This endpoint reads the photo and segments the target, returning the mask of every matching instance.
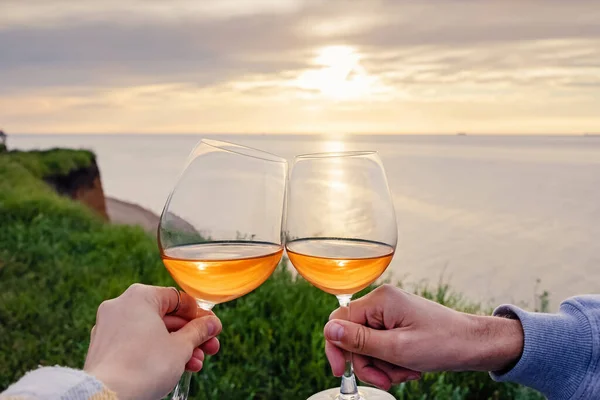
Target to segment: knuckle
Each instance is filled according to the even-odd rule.
[[[385,284],[378,287],[369,294],[371,296],[375,299],[379,299],[387,297],[391,291],[390,285],[389,284]]]
[[[139,283],[135,283],[131,285],[130,285],[124,294],[132,296],[136,296],[145,293],[147,288],[145,285]]]
[[[353,343],[353,347],[360,352],[364,351],[370,335],[369,330],[364,326],[360,325],[356,331]]]
[[[390,284],[386,284],[380,287],[381,291],[380,292],[381,299],[383,304],[393,307],[404,301],[405,301],[406,292],[400,288],[397,287]]]
[[[101,303],[98,308],[98,312],[99,314],[103,314],[110,310],[113,307],[115,300],[113,299],[109,300],[106,300]]]
[[[157,297],[151,289],[154,287],[142,284],[135,283],[130,285],[120,298],[126,299],[129,301],[142,301],[142,300],[154,303],[158,301]]]
[[[110,300],[106,300],[102,302],[99,306],[97,310],[97,315],[96,313],[97,322],[101,317],[103,315],[105,315],[112,312],[110,311],[115,308],[114,307],[115,301],[116,300],[112,299]]]
[[[388,283],[386,283],[379,288],[382,294],[384,295],[388,295],[397,291],[398,291],[398,288]]]

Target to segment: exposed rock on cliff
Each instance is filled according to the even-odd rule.
[[[42,178],[59,193],[75,200],[83,203],[99,214],[103,219],[108,220],[106,207],[106,203],[98,166],[94,158],[90,165],[85,167],[80,167],[71,171],[65,175],[64,174],[47,176]]]

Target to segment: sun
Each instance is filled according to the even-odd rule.
[[[315,68],[304,71],[296,80],[294,83],[297,87],[307,90],[316,91],[329,98],[340,100],[345,100],[358,99],[367,96],[371,91],[374,79],[368,75],[360,63],[361,57],[354,47],[348,46],[329,46],[320,49],[313,61]]]

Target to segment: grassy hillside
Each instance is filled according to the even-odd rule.
[[[50,149],[51,150],[33,151],[11,151],[4,155],[9,157],[11,161],[18,163],[25,167],[30,173],[36,177],[41,178],[57,175],[65,175],[74,170],[89,166],[96,157],[92,152],[84,150]]]
[[[57,195],[39,179],[49,175],[64,174],[91,161],[94,155],[88,152],[56,150],[48,152],[0,153],[0,390],[37,365],[53,365],[82,366],[96,309],[101,301],[118,295],[133,282],[162,285],[173,285],[160,260],[154,238],[147,236],[140,228],[106,225],[84,206]],[[323,352],[322,328],[336,304],[334,297],[323,293],[301,280],[296,281],[283,265],[261,288],[237,301],[217,307],[214,311],[223,319],[222,351],[205,363],[205,369],[194,378],[191,397],[201,399],[304,399],[316,391],[337,385],[339,380],[332,377]],[[485,373],[440,373],[426,375],[423,380],[395,387],[395,394],[400,399],[540,399],[539,395],[514,385],[496,384]],[[431,291],[424,288],[419,293],[451,306],[476,311],[479,306],[465,303],[444,285]]]

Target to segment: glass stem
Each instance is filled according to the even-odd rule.
[[[171,400],[186,400],[188,397],[189,389],[192,373],[193,372],[188,371],[184,371],[181,377],[172,394]]]
[[[173,391],[171,396],[171,400],[187,400],[188,398],[192,372],[186,370],[182,375],[178,383],[175,387]],[[199,307],[209,312],[216,304],[197,299],[197,303]]]
[[[342,400],[359,400],[360,397],[353,369],[353,353],[350,353],[349,358],[346,362],[345,367],[345,371],[341,381],[340,394],[337,399]],[[341,307],[347,307],[348,318],[350,318],[350,304],[352,295],[339,295],[337,297]]]

